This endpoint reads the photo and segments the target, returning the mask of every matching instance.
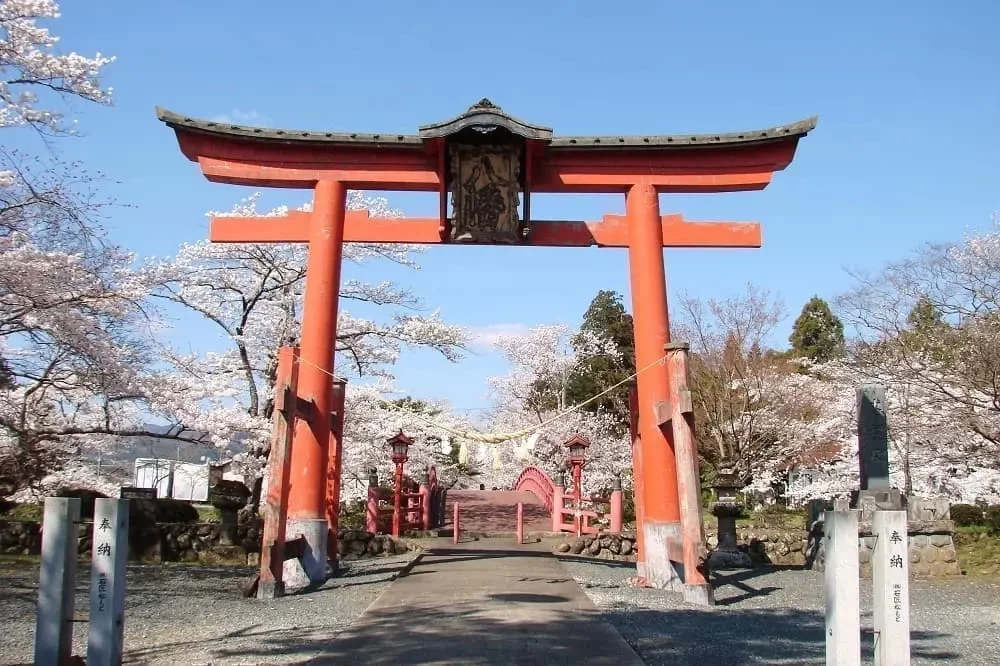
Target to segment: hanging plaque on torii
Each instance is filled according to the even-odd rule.
[[[530,171],[532,155],[552,139],[551,128],[528,124],[505,113],[485,97],[455,119],[420,127],[417,135],[429,144],[435,144],[446,166],[440,189],[442,211],[447,211],[447,196],[451,195],[451,215],[441,215],[447,222],[446,233],[449,241],[478,244],[521,244],[528,235],[530,215]],[[523,196],[523,216],[519,210]]]

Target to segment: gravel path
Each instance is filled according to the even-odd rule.
[[[616,627],[648,664],[749,664],[753,663],[821,664],[825,662],[823,573],[808,571],[774,569],[728,572],[720,576],[716,587],[717,607],[705,610],[683,604],[679,594],[630,588],[624,582],[635,573],[633,566],[564,558],[566,569],[581,583],[606,620]],[[951,581],[915,581],[911,586],[911,663],[1000,664],[1000,580],[965,578]],[[872,661],[871,582],[862,581],[863,658]]]
[[[350,562],[344,574],[328,581],[317,591],[272,601],[245,600],[241,596],[237,584],[253,571],[246,568],[166,565],[129,566],[128,572],[125,633],[125,663],[142,664],[233,664],[298,662],[305,661],[319,652],[319,647],[356,619],[383,592],[401,569],[418,555],[413,552],[402,556]],[[32,660],[37,589],[37,565],[0,563],[0,664],[28,664]],[[77,611],[85,616],[88,610],[89,570],[81,566],[78,583]],[[75,626],[75,655],[86,654],[86,622]],[[257,655],[249,661],[241,657],[241,652]]]

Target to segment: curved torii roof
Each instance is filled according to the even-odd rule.
[[[545,143],[550,150],[571,149],[588,149],[593,150],[649,148],[658,149],[705,147],[725,145],[751,144],[801,138],[817,126],[818,118],[814,116],[792,123],[763,129],[733,132],[698,134],[558,136],[550,128],[525,122],[507,114],[484,98],[464,113],[452,119],[422,126],[416,134],[380,133],[263,128],[194,118],[157,107],[157,118],[175,130],[186,130],[232,138],[300,144],[350,145],[359,147],[392,146],[418,148],[430,139],[447,137],[469,127],[487,125],[503,127],[515,135]]]
[[[654,185],[660,192],[718,192],[762,189],[769,183],[774,172],[784,169],[792,160],[799,140],[817,125],[817,117],[761,130],[708,134],[555,136],[550,128],[521,121],[485,99],[453,119],[421,127],[417,134],[343,132],[263,128],[198,119],[157,108],[158,118],[175,131],[182,154],[199,164],[204,175],[212,181],[253,186],[311,188],[317,180],[332,178],[359,189],[441,191],[445,177],[446,144],[477,130],[487,134],[497,129],[524,141],[527,149],[531,192],[618,192],[640,180]]]

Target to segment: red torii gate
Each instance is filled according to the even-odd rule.
[[[328,451],[339,451],[329,420],[342,250],[344,242],[441,243],[619,247],[628,248],[637,368],[649,368],[664,358],[670,340],[663,252],[664,247],[760,248],[760,226],[756,223],[691,222],[678,215],[660,215],[659,193],[758,191],[791,162],[799,140],[816,126],[816,118],[762,130],[721,134],[638,136],[554,136],[551,129],[519,121],[485,99],[454,119],[421,127],[417,134],[372,134],[255,128],[194,119],[157,108],[158,118],[175,131],[183,155],[197,163],[209,181],[260,187],[314,189],[313,210],[276,218],[217,217],[211,223],[212,242],[309,242],[296,406],[288,471],[287,536],[303,535],[308,546],[300,559],[311,582],[324,580],[329,526],[325,518],[328,468],[339,472],[339,460],[331,460]],[[683,357],[666,368],[653,367],[637,376],[637,424],[633,458],[640,558],[638,575],[654,587],[672,587],[678,584],[683,540],[688,555],[683,569],[685,588],[706,588],[705,576],[691,564],[702,532],[697,478],[691,440],[690,407],[684,408]],[[534,193],[620,193],[625,195],[625,215],[606,215],[599,221],[536,221],[530,217],[530,195]],[[346,211],[347,189],[439,192],[440,206],[437,219],[371,219],[366,212]],[[683,434],[682,458],[679,471],[674,448],[674,431]],[[676,358],[676,344],[666,354]]]

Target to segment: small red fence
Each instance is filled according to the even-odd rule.
[[[532,466],[525,469],[514,484],[514,490],[531,492],[552,514],[552,532],[567,532],[585,534],[596,534],[600,532],[602,524],[607,524],[607,533],[620,534],[622,530],[623,501],[621,488],[614,488],[608,498],[590,497],[582,496],[577,500],[571,489],[567,494],[566,489],[552,481],[544,471],[537,467]]]
[[[401,496],[401,531],[424,531],[443,525],[446,494],[446,490],[439,485],[435,467],[428,470],[428,479],[426,483],[418,484],[409,477],[404,478]],[[391,533],[394,509],[394,488],[369,487],[366,514],[366,530],[373,533]]]

